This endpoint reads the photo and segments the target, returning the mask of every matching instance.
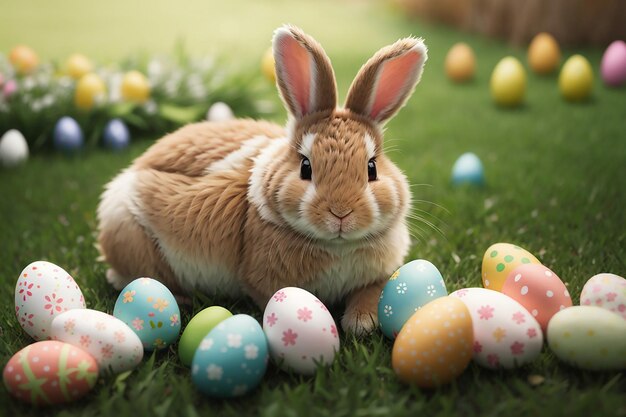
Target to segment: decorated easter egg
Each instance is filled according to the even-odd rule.
[[[135,333],[124,323],[115,317],[100,311],[88,309],[78,309],[59,314],[53,321],[51,327],[51,335],[53,339],[68,343],[81,348],[93,356],[102,372],[120,373],[135,368],[141,361],[143,357],[143,351],[141,342]]]
[[[82,76],[77,83],[74,98],[74,102],[77,108],[84,110],[90,110],[98,103],[104,100],[106,92],[106,87],[104,81],[97,75],[93,73],[89,73]]]
[[[474,335],[473,356],[474,361],[484,367],[492,369],[502,368],[511,369],[521,366],[534,360],[540,353],[543,342],[543,337],[541,328],[535,319],[521,304],[500,292],[479,288],[467,288],[452,293],[450,297],[456,297],[464,303],[469,311],[472,319]]]
[[[49,405],[67,403],[77,400],[89,392],[94,386],[98,377],[98,367],[93,357],[80,348],[58,341],[42,341],[27,346],[12,356],[4,367],[3,376],[4,385],[9,393],[19,400],[36,405]]]
[[[103,142],[106,147],[113,150],[120,150],[125,148],[129,145],[130,139],[130,133],[125,123],[121,120],[116,118],[108,122],[105,126],[103,134]]]
[[[243,314],[239,314],[226,319],[220,323],[207,335],[202,340],[194,355],[192,363],[192,380],[195,386],[203,393],[211,397],[226,398],[244,395],[253,390],[261,381],[266,371],[269,358],[267,341],[259,323],[253,317]]]
[[[141,103],[147,101],[150,95],[150,85],[148,79],[139,71],[134,70],[126,73],[122,79],[121,88],[121,96],[127,101]]]
[[[12,167],[22,163],[28,159],[29,153],[28,143],[19,130],[11,129],[4,134],[0,139],[0,165],[7,167]]]
[[[492,73],[490,83],[491,94],[494,101],[500,106],[513,107],[518,105],[523,102],[526,90],[526,76],[525,71],[521,63],[515,57],[509,56],[504,58],[497,64]]]
[[[484,184],[484,177],[482,161],[473,153],[465,153],[459,157],[454,164],[452,170],[452,183],[456,185],[467,183],[470,184],[480,185]]]
[[[9,54],[9,59],[18,74],[28,74],[33,72],[37,66],[39,62],[37,55],[33,49],[25,45],[18,45],[11,50]]]
[[[183,364],[190,366],[192,362],[194,354],[204,337],[218,324],[224,320],[232,316],[232,313],[223,307],[213,306],[204,309],[194,316],[192,318],[184,329],[179,342],[178,349],[180,359]]]
[[[68,75],[73,78],[77,80],[83,76],[93,71],[93,65],[91,61],[83,54],[75,53],[70,56],[67,60],[65,64],[65,68]]]
[[[78,150],[83,146],[84,139],[82,130],[76,120],[68,116],[65,116],[58,120],[53,131],[53,143],[57,150],[68,153],[76,152]]]
[[[540,325],[543,331],[546,331],[548,323],[554,314],[563,309],[572,306],[572,301],[569,293],[565,285],[556,274],[546,267],[540,264],[525,264],[517,267],[509,274],[502,288],[502,293],[510,297],[518,302],[530,312]]]
[[[603,56],[601,64],[601,74],[604,82],[607,86],[618,87],[626,82],[626,43],[621,40],[616,40],[609,45]]]
[[[207,120],[217,122],[225,121],[230,120],[234,118],[234,114],[230,108],[226,103],[220,102],[215,102],[209,109],[207,113]]]
[[[561,70],[559,77],[559,88],[564,98],[569,101],[582,101],[588,98],[591,94],[593,86],[593,70],[588,60],[581,55],[574,55],[566,61]]]
[[[179,307],[173,295],[166,286],[156,280],[149,278],[138,278],[127,285],[121,292],[115,304],[113,315],[128,325],[140,338],[145,350],[162,349],[175,342],[179,335],[181,327]]]
[[[508,243],[496,243],[488,248],[484,255],[482,263],[482,279],[484,287],[492,290],[501,291],[505,281],[511,271],[521,265],[533,263],[534,264],[540,264],[540,262],[529,252],[519,246]]]
[[[580,297],[580,305],[591,305],[603,308],[615,313],[626,319],[626,279],[614,274],[608,273],[602,273],[594,276],[587,281],[582,290]]]
[[[378,306],[378,319],[381,330],[388,338],[395,338],[407,320],[424,305],[437,298],[448,295],[441,273],[430,261],[420,259],[412,261],[404,265],[394,272],[380,294]]]
[[[50,331],[51,324],[56,315],[73,309],[82,309],[86,307],[82,292],[72,277],[60,267],[52,263],[44,261],[37,261],[28,265],[20,274],[15,289],[15,310],[18,321],[23,329],[36,340],[45,340],[51,338]]]
[[[340,345],[337,328],[333,318],[324,304],[316,297],[304,289],[293,287],[287,287],[278,291],[272,296],[265,309],[263,319],[263,329],[267,337],[270,353],[273,359],[278,365],[292,370],[297,373],[308,375],[314,374],[319,364],[330,365],[339,349]]]
[[[413,314],[399,333],[394,344],[392,354],[392,366],[394,371],[403,382],[412,383],[424,388],[430,388],[442,385],[450,382],[465,370],[472,358],[473,336],[472,321],[469,313],[464,303],[455,298],[444,296],[429,303]]]
[[[261,64],[261,69],[263,74],[269,81],[273,83],[276,81],[275,66],[275,61],[273,51],[271,47],[266,50],[263,56]]]
[[[548,326],[547,337],[549,347],[559,359],[581,369],[602,371],[609,370],[621,370],[626,369],[626,320],[607,310],[596,306],[576,306],[562,310],[553,316]]]
[[[445,60],[445,72],[449,79],[457,83],[464,82],[474,79],[476,65],[476,61],[474,52],[470,46],[463,42],[461,42],[454,45],[447,54]]]
[[[553,72],[558,68],[561,56],[560,48],[556,40],[551,34],[543,32],[536,35],[531,42],[528,51],[528,62],[531,69],[538,74],[548,74]]]

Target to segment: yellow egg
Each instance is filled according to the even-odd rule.
[[[272,48],[270,47],[265,53],[262,59],[261,66],[262,72],[267,79],[273,83],[274,83],[276,79],[275,68],[275,62]]]
[[[37,55],[34,50],[27,46],[23,45],[18,45],[12,49],[9,55],[9,59],[18,74],[28,74],[34,71],[37,66],[39,62]]]
[[[464,303],[457,298],[445,296],[428,303],[411,316],[402,328],[395,341],[392,353],[392,368],[401,381],[415,384],[420,387],[427,388],[433,388],[450,382],[464,371],[472,358],[473,340],[473,327],[470,314]]]
[[[146,102],[150,95],[150,86],[146,77],[138,71],[133,70],[124,75],[121,85],[121,95],[125,100],[138,103]]]
[[[559,87],[564,98],[570,101],[582,101],[588,98],[591,93],[593,85],[593,71],[589,62],[586,58],[580,55],[574,55],[565,62],[559,76]]]
[[[445,68],[446,74],[450,80],[458,83],[468,81],[474,78],[476,65],[475,55],[471,47],[465,43],[461,42],[454,45],[449,51],[445,59]]]
[[[526,76],[525,71],[521,63],[514,57],[509,56],[504,58],[497,64],[492,73],[490,83],[491,93],[492,97],[496,103],[502,106],[506,106],[511,107],[519,105],[524,99],[526,88]]]
[[[559,46],[555,38],[548,33],[540,33],[534,37],[529,46],[528,53],[528,62],[531,69],[535,72],[541,74],[548,74],[554,72],[558,67],[561,58],[561,54]]]
[[[93,73],[89,73],[80,78],[76,86],[74,101],[77,107],[83,110],[89,110],[96,104],[97,100],[103,98],[106,92],[106,87],[102,79],[97,75]]]
[[[70,56],[66,62],[65,67],[67,74],[71,77],[78,80],[79,79],[86,74],[91,72],[93,69],[93,65],[91,61],[84,55],[76,53]]]
[[[540,264],[539,260],[529,252],[518,246],[508,243],[496,243],[488,248],[484,255],[482,263],[482,276],[483,284],[485,288],[497,291],[501,291],[508,274],[520,265],[532,263],[535,264]]]

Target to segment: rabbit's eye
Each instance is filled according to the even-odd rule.
[[[368,165],[368,181],[376,181],[377,179],[377,175],[376,160],[373,158],[369,160]]]
[[[308,158],[307,158],[303,156],[301,160],[300,175],[302,180],[311,180],[312,176],[312,171],[311,164]]]

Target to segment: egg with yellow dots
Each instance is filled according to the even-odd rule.
[[[39,64],[39,60],[37,55],[33,49],[25,45],[18,45],[13,48],[9,54],[9,60],[15,69],[18,74],[24,75],[32,73]]]
[[[516,245],[508,243],[496,243],[488,248],[484,255],[482,263],[482,279],[484,287],[491,290],[501,291],[510,272],[517,268],[518,266],[528,264],[542,264],[536,257],[526,250]]]
[[[273,83],[276,81],[275,66],[275,61],[273,53],[273,49],[270,47],[263,56],[261,63],[261,69],[263,74],[269,81]]]
[[[90,59],[83,54],[75,53],[70,56],[67,60],[65,64],[65,70],[68,75],[72,78],[77,80],[89,73],[93,71],[93,65]]]
[[[476,59],[473,49],[467,44],[463,42],[459,42],[452,47],[447,54],[445,60],[445,71],[448,78],[454,82],[459,83],[470,81],[474,78],[476,67]]]
[[[573,55],[564,64],[559,77],[559,87],[562,95],[566,100],[574,102],[586,100],[591,94],[593,86],[593,70],[588,60],[581,55]]]
[[[150,92],[151,90],[149,82],[145,76],[140,71],[133,70],[126,73],[122,80],[121,87],[121,95],[123,99],[130,102],[141,103],[147,101],[150,96]]]
[[[509,56],[504,58],[497,64],[492,73],[490,81],[490,86],[492,98],[498,105],[506,107],[514,107],[520,105],[524,99],[526,91],[526,73],[520,61],[512,56]]]
[[[96,73],[89,73],[82,76],[77,83],[74,98],[74,102],[77,107],[82,110],[91,110],[97,102],[104,99],[106,92],[106,87],[104,82]]]

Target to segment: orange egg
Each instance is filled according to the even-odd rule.
[[[474,78],[476,66],[476,62],[475,55],[471,47],[465,43],[461,42],[454,45],[449,51],[445,59],[445,70],[448,78],[457,83],[469,81]]]
[[[535,36],[529,46],[528,53],[528,62],[531,69],[535,72],[541,74],[548,74],[553,72],[557,69],[560,62],[561,54],[559,46],[555,38],[551,35],[547,33],[540,33]]]
[[[15,68],[17,73],[22,74],[28,74],[34,71],[38,64],[39,60],[36,54],[33,49],[27,46],[23,45],[18,45],[12,49],[9,55],[9,59],[11,63]]]

